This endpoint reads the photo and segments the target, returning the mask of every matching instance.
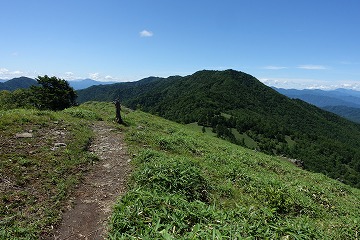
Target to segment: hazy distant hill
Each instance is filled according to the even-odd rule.
[[[349,89],[340,88],[333,91],[337,92],[341,94],[344,94],[357,97],[360,98],[360,91],[353,90]]]
[[[28,88],[33,85],[37,85],[37,81],[33,79],[26,77],[20,77],[18,78],[14,78],[10,80],[0,83],[0,90],[7,90],[12,91],[18,89],[24,89]]]
[[[305,101],[319,107],[332,106],[344,106],[351,107],[360,108],[360,92],[352,90],[340,89],[333,90],[329,91],[325,91],[316,89],[314,90],[305,89],[303,90],[289,89],[273,88],[282,94],[292,98],[297,98]]]
[[[94,85],[103,85],[112,84],[115,82],[106,82],[98,81],[90,79],[84,79],[82,80],[76,80],[68,81],[70,85],[71,86],[76,90],[84,89],[90,87]]]
[[[179,122],[187,123],[196,122],[207,127],[211,127],[218,136],[238,144],[243,144],[238,134],[243,134],[255,141],[258,150],[271,154],[280,154],[303,160],[307,169],[323,173],[333,178],[338,179],[355,186],[360,187],[360,125],[354,123],[329,112],[320,109],[301,100],[291,99],[266,86],[252,76],[245,73],[232,70],[224,71],[200,71],[185,77],[176,76],[167,78],[149,78],[137,82],[123,83],[101,86],[93,86],[87,89],[78,91],[80,102],[95,100],[110,101],[120,97],[123,104],[132,108],[140,108],[145,111]]]
[[[302,90],[290,89],[283,89],[273,88],[283,94],[291,98],[297,98],[312,104],[321,108],[339,115],[348,119],[356,122],[360,122],[360,92],[348,89],[338,89],[329,91],[317,90],[319,89],[312,90],[306,89]]]

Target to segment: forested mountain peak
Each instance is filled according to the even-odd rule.
[[[234,84],[241,84],[246,86],[248,85],[255,84],[259,84],[265,86],[259,81],[256,78],[249,74],[231,69],[227,69],[229,70],[220,71],[216,70],[202,70],[195,73],[191,75],[184,77],[192,81],[199,81],[212,83],[217,84],[221,84],[222,86]]]
[[[322,110],[301,100],[288,98],[262,83],[254,77],[246,73],[234,70],[216,71],[203,70],[184,77],[177,76],[165,78],[154,78],[141,80],[137,82],[121,83],[109,86],[93,87],[78,92],[80,102],[92,100],[109,101],[119,98],[123,104],[133,109],[137,108],[168,119],[186,124],[195,122],[205,130],[209,128],[219,137],[226,139],[234,143],[243,145],[266,153],[287,156],[288,158],[299,159],[304,162],[304,167],[309,170],[323,173],[333,178],[338,179],[354,186],[360,187],[360,125],[356,124],[331,113]],[[252,144],[248,144],[244,139],[251,139]]]
[[[0,90],[7,90],[12,91],[18,89],[23,89],[28,88],[33,85],[37,85],[37,81],[33,79],[26,77],[23,76],[23,77],[14,78],[5,82],[1,83],[0,84]]]

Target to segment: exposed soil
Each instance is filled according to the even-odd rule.
[[[94,139],[89,149],[100,159],[87,174],[74,193],[68,204],[68,208],[63,214],[62,220],[60,224],[54,231],[52,239],[67,240],[75,240],[83,239],[90,240],[105,239],[107,230],[107,224],[114,204],[117,198],[125,192],[127,177],[130,171],[129,164],[130,160],[125,147],[122,134],[105,122],[98,122],[93,124],[93,128],[95,135]]]

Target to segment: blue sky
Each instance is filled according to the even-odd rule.
[[[360,0],[185,0],[63,0],[59,1],[43,0],[0,0],[1,13],[0,18],[1,27],[0,44],[0,79],[8,79],[22,75],[32,77],[43,75],[55,76],[69,80],[89,78],[100,80],[132,81],[151,76],[188,75],[202,69],[220,70],[233,69],[249,73],[268,85],[287,88],[333,88],[344,87],[360,90]]]

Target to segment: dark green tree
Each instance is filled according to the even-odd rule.
[[[36,79],[39,85],[40,86],[32,86],[30,90],[32,91],[34,96],[33,103],[38,109],[47,110],[62,110],[69,107],[76,105],[76,101],[77,95],[75,91],[69,84],[66,80],[60,79],[54,76],[53,77],[49,77],[46,75],[42,77],[40,76]]]
[[[15,89],[17,90],[11,92],[6,90],[0,91],[0,108],[1,110],[5,110],[19,108],[34,108],[31,104],[31,100],[33,97],[31,91],[27,89]]]

